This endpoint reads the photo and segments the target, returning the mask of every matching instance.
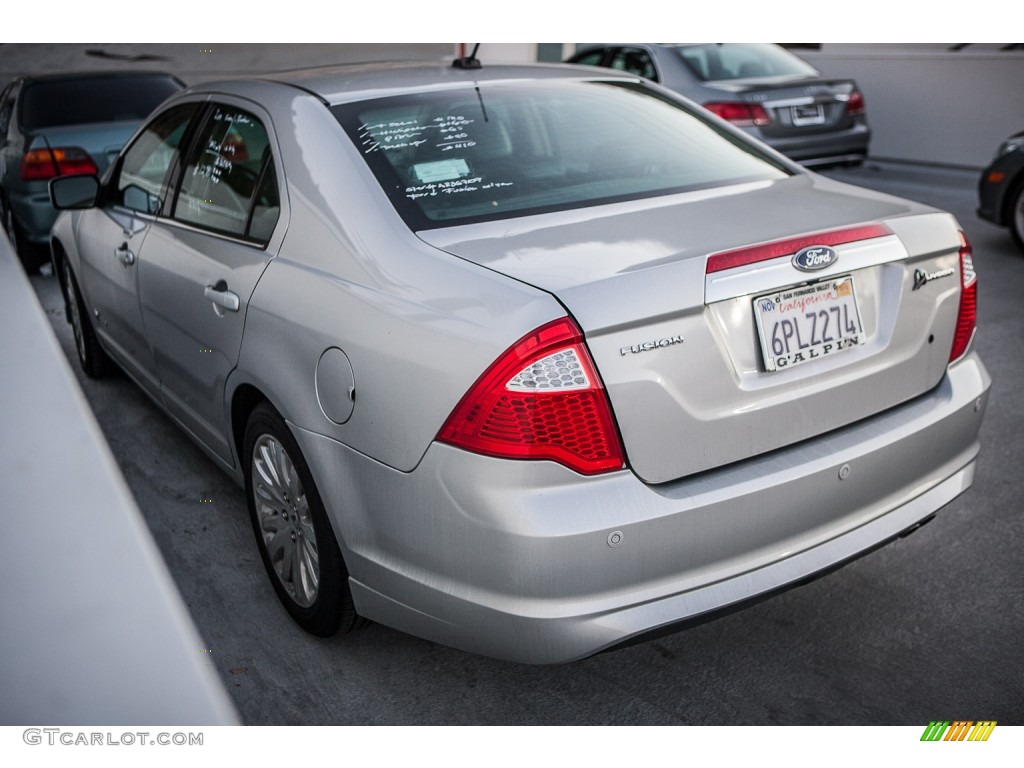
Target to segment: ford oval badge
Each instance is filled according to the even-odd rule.
[[[792,263],[797,269],[807,272],[821,270],[835,263],[838,258],[838,253],[830,247],[822,245],[816,245],[801,249],[792,257]]]

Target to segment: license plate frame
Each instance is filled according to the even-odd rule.
[[[791,107],[791,114],[792,124],[797,127],[820,125],[825,122],[825,116],[823,105],[819,103],[796,105]]]
[[[852,274],[828,278],[812,283],[788,287],[754,297],[752,304],[765,372],[776,372],[817,360],[863,345],[866,339]]]

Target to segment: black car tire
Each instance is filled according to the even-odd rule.
[[[302,628],[316,636],[327,637],[353,629],[359,623],[348,582],[348,572],[321,499],[296,441],[282,417],[268,403],[262,403],[250,414],[243,441],[243,463],[247,500],[253,529],[265,568],[279,598],[290,615]],[[299,571],[302,554],[316,556],[317,583],[312,593]]]
[[[62,265],[68,319],[72,327],[76,348],[82,369],[88,377],[98,379],[109,375],[114,369],[114,364],[100,344],[96,336],[71,267],[66,257]]]
[[[1007,221],[1014,241],[1020,250],[1024,252],[1024,178],[1022,178],[1012,194],[1008,214]]]

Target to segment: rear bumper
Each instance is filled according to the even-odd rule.
[[[646,486],[628,472],[587,479],[547,462],[511,462],[477,456],[435,443],[414,473],[397,473],[318,435],[296,430],[342,543],[357,609],[368,618],[435,641],[485,655],[528,663],[559,663],[581,658],[641,635],[783,589],[865,553],[923,521],[971,485],[990,379],[974,353],[955,364],[933,392],[858,424],[771,454],[661,486]]]
[[[10,207],[25,239],[35,244],[48,244],[50,232],[58,214],[49,200],[47,182],[33,183],[22,189],[10,190],[8,194]]]
[[[870,129],[866,123],[860,122],[845,130],[819,133],[808,133],[803,135],[783,138],[758,135],[761,140],[793,160],[807,166],[820,166],[859,162],[867,157],[871,134]]]

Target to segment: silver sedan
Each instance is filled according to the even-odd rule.
[[[94,377],[120,366],[246,491],[258,547],[277,595],[298,624],[319,636],[352,629],[362,617],[469,651],[531,663],[566,662],[754,600],[828,570],[920,525],[971,485],[990,380],[973,347],[977,285],[971,249],[951,214],[841,184],[808,171],[683,98],[637,77],[587,68],[414,66],[401,64],[308,71],[196,86],[167,101],[131,140],[105,177],[65,177],[51,182],[51,197],[63,211],[52,232],[52,251],[83,369]]]

